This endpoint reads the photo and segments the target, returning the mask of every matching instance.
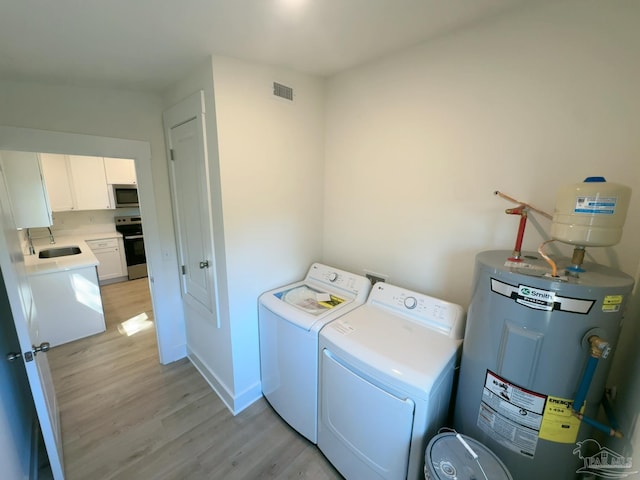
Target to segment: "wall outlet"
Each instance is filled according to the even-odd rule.
[[[388,275],[370,271],[365,269],[364,271],[365,275],[370,281],[373,285],[374,285],[379,282],[384,282],[388,279]]]

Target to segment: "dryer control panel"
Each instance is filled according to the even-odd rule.
[[[464,334],[464,324],[465,316],[463,308],[458,305],[417,292],[405,289],[386,283],[375,283],[366,304],[373,304],[377,307],[383,307],[391,310],[396,314],[421,323],[454,339],[462,339]]]

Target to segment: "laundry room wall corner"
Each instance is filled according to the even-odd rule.
[[[324,96],[324,82],[321,78],[270,66],[214,55],[212,60],[222,197],[234,380],[234,390],[239,408],[259,396],[260,369],[257,310],[257,298],[265,291],[302,277],[311,264],[319,259],[322,253]],[[274,82],[291,87],[293,91],[293,101],[274,96]]]

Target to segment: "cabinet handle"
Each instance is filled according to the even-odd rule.
[[[208,268],[209,266],[209,261],[207,260],[205,261],[201,261],[199,264],[200,269]]]

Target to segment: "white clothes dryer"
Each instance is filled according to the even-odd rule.
[[[318,446],[331,463],[349,480],[369,479],[416,480],[423,475],[424,453],[428,441],[446,421],[449,410],[454,377],[464,330],[464,312],[461,306],[385,283],[375,283],[365,305],[339,318],[320,331]]]
[[[286,422],[312,442],[317,444],[318,352],[318,337],[320,328],[364,303],[372,286],[368,278],[314,262],[303,281],[263,293],[259,299],[259,328],[262,392],[274,409]]]

